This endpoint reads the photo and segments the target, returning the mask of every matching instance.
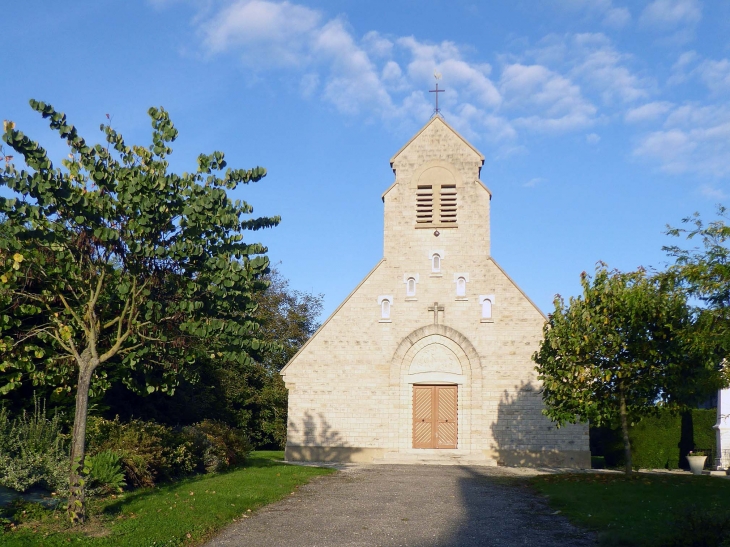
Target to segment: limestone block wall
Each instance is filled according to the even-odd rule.
[[[545,317],[490,256],[490,193],[478,179],[483,157],[437,117],[391,160],[397,179],[384,194],[384,258],[282,372],[289,394],[288,457],[296,453],[297,459],[371,459],[388,450],[404,451],[412,448],[412,384],[436,379],[458,385],[458,451],[482,451],[496,460],[518,465],[570,462],[584,466],[588,452],[588,428],[584,425],[557,429],[543,416],[538,382],[531,357],[540,342]],[[457,186],[457,227],[442,226],[416,227],[416,190],[420,179],[432,181],[435,172]],[[493,300],[492,318],[483,319],[479,295],[490,295]],[[386,295],[392,299],[389,320],[381,318],[380,300]],[[466,278],[466,294],[457,297],[456,278]],[[409,276],[417,280],[415,294],[408,296],[405,281]],[[431,257],[437,251],[442,258],[439,271],[433,271]],[[428,308],[436,303],[441,310],[436,317]]]

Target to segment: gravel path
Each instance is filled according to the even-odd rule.
[[[562,516],[554,514],[541,498],[499,468],[407,465],[379,465],[350,468],[331,476],[318,478],[281,502],[275,503],[234,524],[209,543],[206,547],[453,547],[538,545],[542,547],[557,546],[563,547],[595,545],[594,536],[573,526]]]

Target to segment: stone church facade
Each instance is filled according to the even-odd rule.
[[[447,461],[491,465],[591,467],[586,424],[558,428],[540,413],[543,407],[532,356],[541,340],[545,317],[490,255],[490,192],[478,178],[485,158],[440,117],[435,115],[391,160],[396,180],[384,193],[384,257],[283,369],[282,374],[289,393],[287,460],[406,463]]]

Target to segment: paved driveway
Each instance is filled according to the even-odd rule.
[[[211,547],[377,547],[450,547],[539,545],[544,546],[586,546],[595,544],[593,536],[576,528],[560,515],[554,515],[541,498],[513,478],[509,480],[501,468],[410,465],[378,465],[352,468],[334,475],[320,478],[297,490],[296,494],[254,513],[252,517],[235,523],[207,545]]]

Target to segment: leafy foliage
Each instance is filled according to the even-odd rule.
[[[105,450],[87,458],[86,463],[89,469],[88,477],[91,489],[96,489],[103,493],[113,493],[120,492],[126,484],[120,458],[116,453],[110,450]]]
[[[223,423],[209,420],[179,429],[153,422],[134,419],[128,422],[121,422],[118,417],[112,420],[90,416],[88,432],[89,451],[92,458],[99,454],[111,453],[119,460],[127,483],[136,487],[150,487],[161,481],[165,481],[196,473],[212,472],[243,464],[251,450],[251,445],[244,433]],[[94,467],[92,463],[90,477],[94,476]]]
[[[545,414],[559,424],[589,421],[595,425],[620,423],[624,436],[627,473],[631,471],[631,457],[628,424],[657,411],[657,400],[666,406],[678,409],[687,403],[687,390],[699,385],[704,389],[720,385],[723,380],[714,347],[703,343],[684,293],[665,279],[648,277],[643,270],[629,273],[609,272],[601,263],[593,278],[584,273],[581,278],[583,293],[582,297],[571,298],[567,307],[561,297],[556,298],[555,309],[544,329],[544,339],[534,357],[543,387],[543,398],[547,406]]]
[[[701,240],[701,246],[686,249],[676,245],[662,248],[675,259],[675,264],[668,271],[666,275],[674,279],[693,297],[698,298],[703,305],[700,314],[700,319],[706,327],[705,332],[708,342],[716,345],[722,359],[730,353],[730,227],[726,222],[728,218],[727,210],[721,205],[718,209],[718,218],[706,225],[697,213],[684,219],[682,223],[693,226],[691,229],[679,228],[669,228],[667,233],[675,237],[685,236],[688,241],[696,239]]]
[[[56,412],[49,418],[46,413],[44,404],[36,400],[33,413],[24,412],[14,419],[10,419],[6,409],[0,409],[0,485],[22,492],[36,485],[44,486],[53,490],[64,492],[68,486],[68,470],[70,465],[67,436],[63,434],[60,416]]]
[[[269,351],[248,364],[229,363],[203,356],[188,367],[189,377],[182,379],[174,394],[170,396],[157,392],[144,397],[125,389],[119,380],[114,382],[99,405],[105,407],[104,415],[111,418],[118,414],[125,421],[134,418],[157,421],[171,426],[190,425],[209,419],[219,421],[246,432],[254,446],[283,448],[286,440],[287,393],[279,372],[288,361],[319,326],[317,320],[322,308],[322,297],[290,289],[288,283],[275,268],[263,278],[271,285],[265,290],[254,295],[257,306],[254,316],[261,324],[256,336],[265,342],[278,345],[277,351]]]
[[[264,168],[228,170],[222,153],[200,154],[196,173],[168,174],[169,145],[178,135],[165,109],[149,108],[153,131],[150,147],[127,145],[121,135],[109,125],[101,125],[107,144],[89,146],[62,114],[46,103],[30,100],[30,104],[68,144],[70,152],[60,168],[54,166],[43,148],[5,121],[2,139],[26,165],[18,169],[6,152],[0,183],[20,197],[10,199],[0,196],[0,214],[6,220],[0,232],[0,301],[6,310],[1,321],[0,373],[3,393],[17,387],[27,375],[36,383],[51,384],[61,391],[76,392],[76,410],[73,430],[70,516],[83,520],[83,490],[77,470],[83,467],[85,424],[89,394],[108,388],[115,374],[129,388],[140,392],[173,392],[183,368],[204,353],[217,361],[245,365],[272,346],[258,339],[254,294],[267,286],[261,277],[269,270],[264,246],[244,242],[243,232],[277,225],[278,217],[250,218],[253,208],[245,202],[230,200],[226,192],[265,176]]]
[[[629,429],[632,453],[632,462],[635,469],[677,469],[681,467],[682,415],[661,408],[655,416],[647,416]],[[606,427],[602,428],[591,428],[591,452],[605,457],[606,464],[610,467],[616,467],[624,464],[621,434],[619,430]],[[713,427],[716,421],[716,410],[694,409],[688,412],[692,424],[688,450],[702,448],[712,450],[716,441]],[[707,462],[711,464],[711,455]]]
[[[88,440],[90,455],[105,452],[111,452],[119,456],[128,484],[139,487],[153,486],[158,480],[164,480],[189,474],[195,470],[196,462],[191,445],[169,427],[157,423],[135,420],[124,423],[118,419],[110,420],[94,417],[89,417]]]
[[[251,451],[251,444],[247,437],[239,430],[234,429],[221,422],[210,420],[205,420],[195,425],[185,427],[182,431],[184,436],[190,443],[197,460],[199,470],[203,472],[221,471],[230,467],[243,464]]]

